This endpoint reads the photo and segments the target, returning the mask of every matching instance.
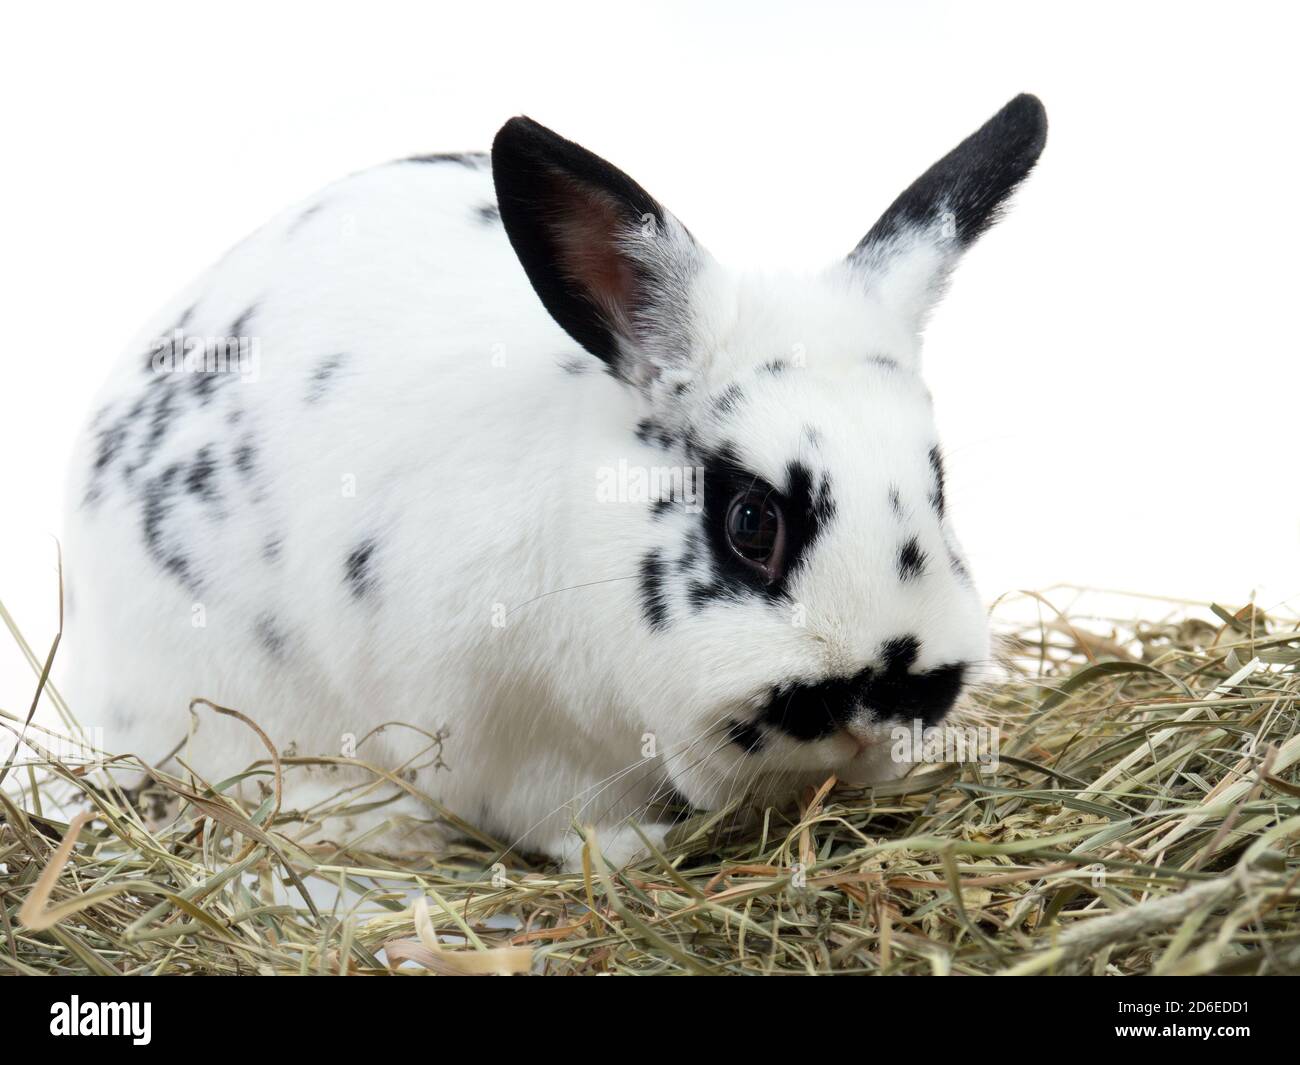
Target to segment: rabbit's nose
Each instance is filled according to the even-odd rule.
[[[851,676],[831,676],[814,683],[797,683],[773,688],[758,719],[798,740],[809,741],[828,737],[854,725],[855,721],[920,720],[928,726],[937,722],[949,711],[960,693],[966,668],[964,663],[956,662],[917,672],[912,671],[920,649],[919,640],[911,634],[888,640],[881,647],[877,661]]]
[[[859,756],[878,741],[878,737],[870,724],[856,718],[849,721],[836,735],[851,759]]]
[[[888,641],[882,648],[883,669],[876,672],[862,690],[863,704],[879,718],[906,721],[919,719],[927,725],[935,724],[947,714],[960,694],[966,670],[965,663],[953,662],[919,672],[911,672],[919,650],[919,643],[915,636],[907,635]]]

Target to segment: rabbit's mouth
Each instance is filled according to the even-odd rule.
[[[830,738],[837,749],[844,751],[849,764],[859,759],[872,748],[884,743],[884,738],[874,729],[860,727],[852,723],[833,734]]]
[[[672,785],[697,809],[712,809],[736,797],[737,791],[747,791],[755,798],[774,799],[810,783],[819,784],[832,774],[852,786],[894,780],[908,769],[894,763],[890,740],[891,723],[865,717],[844,728],[810,739],[799,739],[755,716],[752,702],[725,723],[720,734],[715,732],[711,757],[678,759],[668,772]],[[717,758],[723,759],[721,770]]]

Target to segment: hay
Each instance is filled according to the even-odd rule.
[[[184,817],[155,830],[106,769],[55,756],[56,733],[27,727],[28,744],[49,754],[42,765],[14,765],[0,797],[0,969],[29,974],[442,973],[1044,973],[1144,974],[1300,972],[1300,671],[1300,629],[1256,610],[1177,608],[1161,621],[1105,621],[1073,610],[1067,620],[1034,596],[1011,606],[1041,606],[1041,617],[1014,623],[1005,643],[1008,677],[976,693],[968,720],[1000,730],[1000,762],[920,767],[908,780],[870,791],[827,784],[747,824],[732,810],[692,816],[670,838],[668,850],[635,869],[611,869],[591,834],[583,873],[560,874],[501,855],[502,845],[465,827],[470,840],[414,862],[367,852],[365,840],[304,846],[288,830],[275,787],[257,809],[245,809],[227,795],[233,780],[211,785],[158,773],[153,792],[183,803]],[[271,783],[313,761],[273,755],[251,771]],[[0,712],[0,724],[17,737],[29,715]],[[38,675],[46,668],[3,614]]]

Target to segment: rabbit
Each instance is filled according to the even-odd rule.
[[[286,212],[235,247],[150,322],[113,372],[72,457],[64,547],[68,617],[60,683],[82,723],[102,726],[105,749],[216,784],[261,760],[253,781],[270,782],[268,742],[282,758],[324,761],[286,774],[282,810],[304,818],[342,788],[355,799],[333,821],[393,848],[433,846],[470,824],[521,851],[576,865],[588,825],[607,861],[635,861],[662,844],[672,819],[655,811],[661,799],[708,811],[740,795],[777,796],[828,777],[871,784],[908,771],[887,737],[901,723],[939,724],[991,653],[985,612],[951,524],[931,397],[919,374],[919,333],[961,254],[990,226],[1045,146],[1046,114],[1036,97],[1020,94],[904,191],[843,259],[815,276],[774,276],[724,268],[659,201],[613,165],[524,116],[507,120],[487,153],[420,155],[354,174]],[[257,723],[216,713],[200,697]]]

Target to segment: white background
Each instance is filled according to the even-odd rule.
[[[926,363],[950,457],[951,502],[985,597],[1063,581],[1239,604],[1254,592],[1264,608],[1300,598],[1300,515],[1294,462],[1300,370],[1295,333],[1297,218],[1297,17],[1280,4],[764,4],[368,3],[347,5],[205,4],[26,5],[7,11],[1,58],[4,324],[0,422],[4,509],[0,530],[0,597],[43,653],[55,629],[55,556],[66,455],[93,391],[127,338],[165,298],[275,211],[344,173],[411,152],[486,147],[503,119],[523,111],[616,162],[670,207],[719,258],[739,264],[818,267],[848,251],[898,191],[1020,90],[1043,98],[1052,126],[1043,160],[1004,223],[969,255],[929,330]],[[0,632],[0,707],[25,710],[32,675]]]

